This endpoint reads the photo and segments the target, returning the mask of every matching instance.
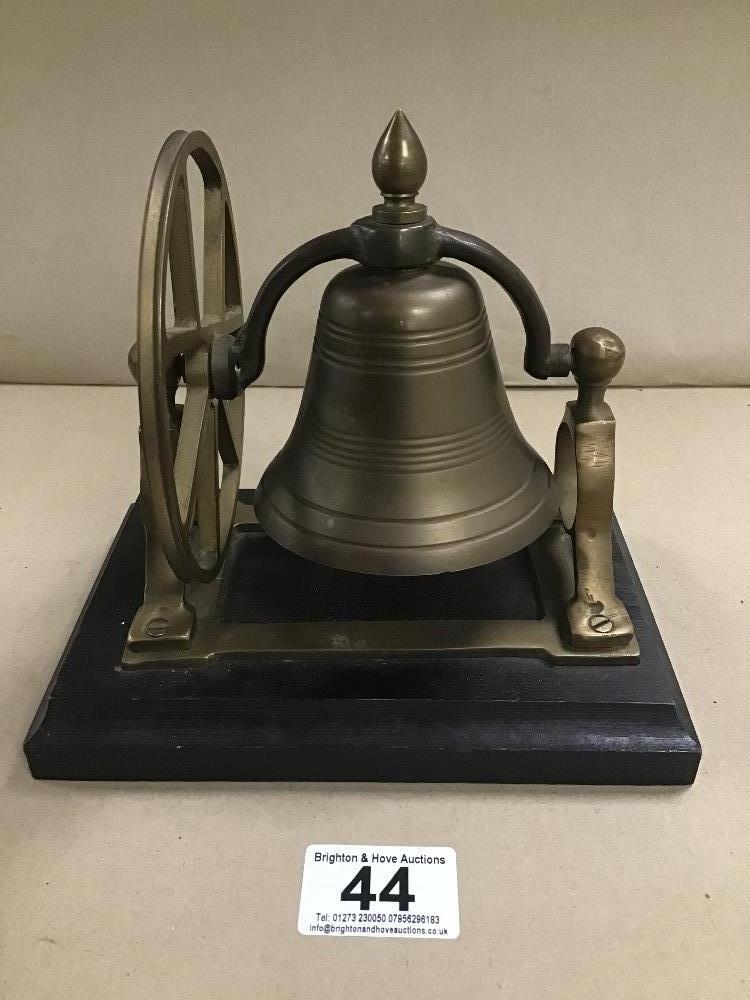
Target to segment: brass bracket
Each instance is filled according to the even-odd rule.
[[[560,492],[562,521],[573,540],[575,594],[568,607],[567,615],[573,647],[580,649],[605,649],[627,645],[635,637],[628,611],[615,593],[611,536],[615,466],[615,420],[611,409],[604,399],[605,389],[621,368],[625,357],[624,344],[615,334],[600,328],[589,328],[576,334],[571,341],[572,369],[578,385],[578,399],[567,404],[556,442],[555,473]]]
[[[135,651],[154,647],[185,648],[191,644],[196,623],[196,615],[193,606],[185,600],[185,583],[177,577],[168,562],[154,525],[153,506],[146,479],[144,464],[142,458],[141,489],[141,507],[146,539],[145,577],[144,600],[131,623],[127,640],[127,648]]]

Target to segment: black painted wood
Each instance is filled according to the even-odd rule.
[[[240,533],[233,543],[223,578],[219,618],[226,622],[370,621],[417,620],[530,620],[542,618],[543,608],[536,588],[529,552],[525,549],[502,560],[502,573],[497,563],[457,572],[423,576],[384,576],[343,571],[312,563],[280,547],[259,529]]]
[[[147,780],[312,780],[687,784],[694,780],[702,751],[643,590],[618,527],[613,532],[618,589],[633,618],[642,652],[639,665],[548,665],[538,658],[456,654],[355,656],[334,654],[235,657],[205,668],[122,670],[118,665],[129,623],[142,597],[144,542],[138,504],[127,515],[26,738],[25,751],[35,778]],[[416,581],[356,578],[306,562],[259,538],[242,540],[228,567],[221,614],[227,620],[258,620],[266,587],[269,621],[299,620],[299,604],[307,592],[309,619],[353,617],[387,617],[394,606],[404,609],[399,617],[434,617],[436,608],[451,617],[484,617],[494,583],[493,615],[537,617],[525,554],[478,569],[431,580],[421,589]],[[294,571],[288,592],[282,585],[291,558]],[[253,575],[252,545],[261,555]]]

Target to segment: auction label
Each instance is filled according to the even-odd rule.
[[[363,936],[408,938],[451,939],[459,936],[459,918],[456,855],[453,848],[314,844],[306,849],[297,929],[304,935]]]

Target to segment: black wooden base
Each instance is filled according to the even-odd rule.
[[[688,784],[694,780],[702,751],[640,582],[618,527],[613,532],[618,591],[632,615],[641,649],[640,664],[552,666],[535,657],[476,655],[448,652],[428,655],[262,655],[228,658],[206,667],[124,670],[119,665],[128,627],[142,597],[144,538],[137,504],[128,513],[25,741],[25,751],[34,777],[64,779],[201,780],[444,781],[639,784]],[[309,583],[310,609],[336,620],[357,611],[351,602],[366,601],[366,617],[388,617],[403,608],[409,594],[429,593],[424,616],[432,619],[445,600],[432,579],[421,591],[414,582],[377,579],[369,589],[359,577],[360,598],[342,579],[353,577],[297,560],[293,604],[298,621],[300,581]],[[442,578],[461,604],[461,617],[482,617],[493,580],[509,618],[537,615],[526,577],[529,559],[512,557],[486,567]],[[222,615],[262,614],[250,564],[235,569]],[[263,571],[267,582],[289,557],[268,540]],[[269,620],[285,621],[283,584],[269,594]]]

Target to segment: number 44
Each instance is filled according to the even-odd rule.
[[[343,890],[340,897],[342,901],[359,902],[360,910],[369,910],[371,902],[377,899],[382,902],[391,902],[398,903],[400,911],[408,911],[410,903],[415,901],[415,895],[409,894],[408,883],[408,867],[401,866],[377,896],[371,893],[371,866],[365,865],[358,872],[354,878]],[[360,892],[354,891],[358,886],[362,886]],[[393,891],[398,886],[398,893]]]

